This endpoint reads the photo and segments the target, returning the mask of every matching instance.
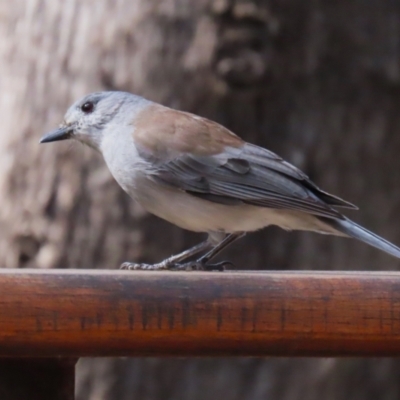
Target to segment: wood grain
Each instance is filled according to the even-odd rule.
[[[400,355],[400,273],[338,272],[188,273],[68,270],[2,270],[0,274],[0,356],[49,357],[170,355],[177,356],[266,356],[391,356]]]

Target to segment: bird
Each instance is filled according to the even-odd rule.
[[[227,261],[212,263],[213,258],[229,245],[249,232],[256,231],[270,225],[276,225],[286,230],[300,230],[355,238],[400,259],[400,248],[357,224],[341,213],[338,208],[358,209],[353,204],[320,189],[305,173],[268,149],[246,142],[228,129],[214,121],[194,114],[170,108],[137,95],[120,91],[103,91],[89,94],[77,101],[68,109],[60,126],[40,139],[40,144],[70,139],[75,139],[101,153],[112,175],[125,192],[149,212],[182,228],[191,231],[208,233],[207,239],[193,247],[154,264],[126,262],[121,265],[121,269],[136,270],[171,270],[192,271],[223,270],[231,263]]]

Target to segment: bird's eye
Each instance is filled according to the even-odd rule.
[[[81,110],[85,113],[90,113],[92,112],[94,108],[94,104],[91,102],[86,102],[81,106]]]

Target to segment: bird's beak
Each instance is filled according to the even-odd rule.
[[[73,131],[73,127],[69,126],[63,126],[45,135],[40,139],[40,143],[47,143],[57,141],[66,140],[71,138]]]

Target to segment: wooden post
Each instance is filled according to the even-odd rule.
[[[400,356],[400,272],[259,272],[191,273],[63,270],[42,271],[38,270],[0,270],[0,400],[72,400],[74,396],[74,365],[78,356],[229,356]]]

